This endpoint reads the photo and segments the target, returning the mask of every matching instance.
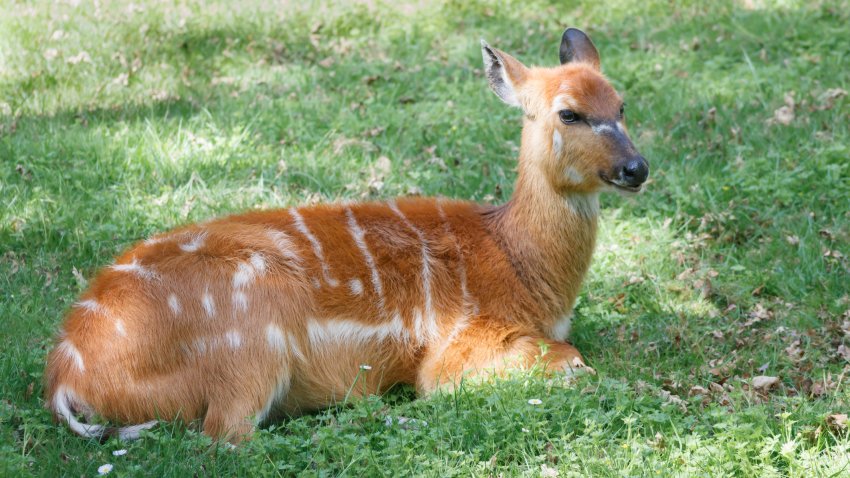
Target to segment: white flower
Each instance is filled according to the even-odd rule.
[[[522,429],[521,427],[521,431],[524,433],[530,433],[530,430],[523,427]]]
[[[372,369],[373,368],[369,365],[364,364],[359,366],[360,370],[362,370],[367,371]]]
[[[127,450],[125,449],[118,449],[120,450],[115,450],[111,453],[115,456],[121,456],[127,454]]]
[[[795,451],[797,443],[796,445],[796,441],[792,440],[785,443],[781,446],[781,453],[784,455],[793,455]]]
[[[528,402],[531,405],[540,405],[543,403],[542,400],[535,398],[531,398],[533,399],[529,399]]]
[[[99,475],[105,475],[111,472],[113,468],[113,466],[114,465],[106,463],[108,464],[101,465],[97,470]]]

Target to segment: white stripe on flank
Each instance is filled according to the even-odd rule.
[[[363,285],[362,283],[359,279],[355,278],[349,281],[349,287],[351,291],[352,294],[357,295],[361,295],[363,292]]]
[[[242,342],[242,338],[239,332],[235,330],[230,330],[224,334],[230,348],[235,350],[241,347]]]
[[[182,309],[180,302],[176,295],[172,293],[168,298],[168,303],[169,307],[174,315],[179,315]]]
[[[202,232],[193,236],[191,241],[187,243],[180,244],[180,249],[186,252],[194,252],[200,249],[204,244],[206,236],[206,232]]]
[[[65,339],[59,344],[57,348],[61,350],[68,357],[73,360],[80,372],[85,372],[85,367],[82,355],[76,347],[67,339]]]
[[[379,308],[383,314],[385,307],[385,301],[383,291],[382,282],[374,258],[371,253],[365,240],[365,233],[356,220],[352,210],[346,207],[346,213],[348,220],[349,231],[362,254],[366,263],[370,270],[372,285],[378,296]]]
[[[96,313],[101,315],[108,316],[109,314],[105,307],[99,303],[95,300],[91,299],[87,299],[76,303],[75,306],[82,309],[86,310],[88,312]]]
[[[297,341],[297,340],[292,332],[287,332],[288,345],[292,351],[294,356],[300,360],[305,361],[306,359]]]
[[[463,253],[458,240],[452,229],[441,203],[442,200],[438,198],[436,201],[436,206],[444,228],[444,233],[448,236],[452,238],[458,258],[458,271],[462,297],[463,302],[462,307],[463,313],[466,314],[470,312],[469,308],[471,307],[473,312],[477,314],[478,310],[478,306],[474,302],[468,290],[467,279],[467,275]]]
[[[286,339],[281,329],[277,326],[273,324],[268,324],[266,328],[266,337],[269,347],[275,352],[283,354],[286,350]]]
[[[434,312],[432,303],[431,286],[430,252],[426,238],[423,232],[414,225],[402,212],[394,201],[389,201],[388,204],[392,211],[401,219],[403,223],[417,235],[422,245],[421,249],[422,263],[422,271],[421,275],[423,287],[424,303],[424,316],[419,320],[424,320],[428,322],[424,328],[430,333],[437,330],[436,317]],[[427,337],[418,336],[417,339],[421,342],[437,337],[429,336]]]
[[[215,313],[215,305],[213,296],[212,296],[207,289],[202,296],[202,305],[208,317],[213,317]]]
[[[290,208],[289,213],[293,218],[294,224],[297,230],[308,239],[312,246],[314,252],[321,265],[324,279],[331,287],[335,287],[339,285],[339,281],[335,278],[331,276],[329,266],[326,262],[324,256],[321,243],[318,240],[310,231],[306,225],[302,217],[296,208]]]
[[[156,273],[144,267],[140,264],[136,258],[132,258],[134,259],[128,264],[113,264],[110,268],[117,271],[128,272],[133,273],[145,279],[151,280],[152,279],[156,279],[157,277]]]
[[[392,321],[386,324],[374,325],[369,325],[346,319],[320,321],[314,320],[308,321],[307,328],[308,336],[311,344],[316,345],[331,343],[344,343],[351,344],[385,340],[391,338],[398,340],[405,340],[407,332],[400,317],[396,316]]]
[[[284,232],[276,230],[269,230],[267,234],[282,256],[290,260],[295,267],[301,270],[301,264],[302,264],[300,256],[295,251],[295,246],[290,237]]]

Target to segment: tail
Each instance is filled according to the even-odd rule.
[[[61,420],[67,423],[71,430],[82,437],[93,438],[104,441],[111,437],[117,437],[122,440],[134,440],[140,437],[142,430],[150,429],[157,424],[156,420],[151,421],[136,425],[121,427],[112,427],[103,425],[82,423],[76,419],[73,405],[81,402],[72,391],[64,386],[59,386],[52,398],[50,407]]]

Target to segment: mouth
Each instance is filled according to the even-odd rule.
[[[619,184],[615,182],[600,174],[600,179],[607,184],[613,187],[617,190],[632,193],[636,193],[641,192],[642,184],[635,186],[630,186]]]

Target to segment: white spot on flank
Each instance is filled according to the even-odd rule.
[[[198,234],[194,235],[191,241],[180,245],[180,249],[186,252],[194,252],[200,249],[203,245],[207,234],[203,232]]]
[[[364,324],[355,321],[344,319],[319,321],[311,319],[307,324],[307,330],[310,343],[316,346],[329,343],[361,343],[384,340],[390,338],[404,341],[407,337],[407,332],[400,317],[396,316],[393,320],[385,324],[372,325]]]
[[[116,331],[120,336],[125,337],[127,336],[126,330],[122,321],[120,320],[116,320],[115,323],[115,327]]]
[[[599,123],[601,124],[594,125],[592,126],[592,130],[595,134],[600,135],[600,134],[609,133],[614,131],[614,129],[610,124],[604,123]]]
[[[250,257],[250,262],[253,268],[257,274],[261,276],[265,274],[267,267],[265,259],[260,253],[253,253]]]
[[[313,277],[311,278],[311,282],[314,288],[319,289],[321,288],[321,284],[319,280],[317,278]]]
[[[290,237],[282,231],[270,230],[267,233],[270,238],[282,256],[288,259],[299,269],[301,269],[301,259],[295,251],[295,246]]]
[[[335,278],[331,276],[329,266],[326,262],[324,256],[321,243],[318,240],[309,230],[299,212],[294,208],[290,208],[289,212],[293,219],[294,225],[299,232],[306,237],[311,244],[315,255],[319,261],[322,268],[324,280],[332,287],[335,287],[339,285],[339,281]]]
[[[365,241],[365,234],[363,230],[357,222],[352,210],[346,207],[346,213],[348,220],[349,231],[362,254],[366,263],[370,270],[372,285],[378,296],[378,305],[383,314],[385,306],[385,301],[383,293],[382,282],[373,257]]]
[[[598,217],[599,209],[598,193],[589,194],[579,193],[575,193],[567,196],[565,202],[569,209],[575,214],[587,219]]]
[[[430,252],[426,238],[423,232],[415,226],[402,212],[394,201],[390,201],[388,205],[404,224],[416,234],[421,243],[422,268],[421,275],[424,299],[424,314],[420,315],[416,314],[415,324],[419,342],[426,342],[430,339],[433,339],[437,329],[436,316],[434,312],[432,303],[431,286]],[[427,332],[429,336],[425,337],[418,334],[422,331]],[[421,323],[422,319],[427,322],[424,326]]]
[[[232,299],[234,309],[238,311],[243,312],[247,311],[248,307],[248,300],[247,295],[243,292],[238,290],[233,292]]]
[[[132,258],[134,259],[128,264],[115,264],[111,266],[111,269],[118,271],[124,272],[128,272],[133,273],[145,279],[155,279],[158,277],[155,273],[141,265],[136,258]]]
[[[239,332],[234,330],[230,330],[224,335],[230,348],[235,350],[241,347],[242,342],[242,338]]]
[[[286,340],[282,330],[277,326],[273,324],[268,324],[266,328],[266,338],[269,346],[274,352],[283,353],[286,351]]]
[[[561,152],[563,144],[562,143],[562,138],[558,130],[556,128],[553,132],[552,146],[554,155],[559,156]]]
[[[168,303],[169,307],[174,315],[179,315],[182,309],[180,302],[176,295],[172,293],[168,298]]]
[[[214,299],[212,295],[207,290],[202,296],[202,305],[208,317],[213,317],[216,311]]]
[[[70,341],[66,339],[61,342],[58,347],[66,356],[73,360],[80,372],[84,372],[85,368],[83,358],[79,351]]]
[[[207,346],[206,341],[202,338],[198,338],[193,341],[193,347],[196,351],[198,355],[203,355],[205,354],[207,350]]]
[[[580,184],[584,181],[584,177],[574,166],[568,166],[565,172],[567,179],[574,184]]]
[[[349,282],[349,287],[353,295],[361,295],[363,292],[363,286],[362,282],[358,279],[354,278],[356,279],[351,279]]]

